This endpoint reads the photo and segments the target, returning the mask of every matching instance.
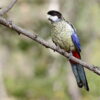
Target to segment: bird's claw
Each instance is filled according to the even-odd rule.
[[[70,51],[68,58],[70,60],[72,56],[72,53]]]
[[[57,45],[56,48],[58,50],[61,48]]]

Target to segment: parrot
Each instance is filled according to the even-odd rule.
[[[81,48],[80,41],[75,28],[74,27],[70,22],[66,21],[60,12],[55,10],[51,10],[47,12],[47,17],[50,22],[52,27],[51,32],[52,41],[54,42],[57,47],[59,47],[69,53],[73,56],[79,59],[81,59]],[[72,70],[76,79],[77,84],[79,88],[80,88],[84,87],[88,92],[89,90],[89,88],[87,80],[84,69],[82,65],[75,62],[69,59],[69,61],[72,67]]]

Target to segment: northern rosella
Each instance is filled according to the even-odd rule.
[[[52,39],[55,44],[56,45],[65,50],[67,51],[65,52],[70,52],[73,56],[79,59],[81,59],[81,58],[80,54],[81,50],[80,42],[75,29],[72,24],[71,24],[67,21],[66,21],[60,12],[53,10],[52,10],[47,13],[48,15],[48,21],[49,19],[52,25]],[[72,67],[72,70],[74,74],[79,88],[82,88],[83,86],[85,87],[87,91],[89,91],[89,87],[87,81],[85,73],[83,66],[71,60],[69,60],[70,63]]]

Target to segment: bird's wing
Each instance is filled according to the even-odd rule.
[[[74,31],[72,35],[71,36],[73,42],[75,46],[77,51],[80,52],[81,52],[81,48],[80,41],[75,31]]]

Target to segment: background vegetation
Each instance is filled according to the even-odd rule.
[[[90,100],[100,100],[100,77],[95,74],[94,73],[87,70],[86,71],[89,85],[90,89],[90,92],[86,92],[86,90],[77,88],[77,85],[73,75],[69,64],[65,58],[58,54],[54,52],[27,38],[26,37],[17,35],[14,31],[8,29],[0,25],[0,96],[10,100]],[[42,0],[18,0],[18,1],[11,11],[7,13],[8,14],[3,17],[5,17],[12,20],[18,25],[26,29],[31,31],[33,30],[42,37],[46,40],[51,42],[50,31],[51,27],[47,19],[46,14],[48,10],[53,9],[60,10],[65,18],[67,20],[74,24],[77,30],[77,32],[80,38],[82,47],[82,59],[87,62],[96,65],[100,66],[100,10],[100,1],[98,0]],[[10,1],[11,0],[0,0],[0,7],[3,7],[7,5]],[[73,99],[73,97],[76,97],[77,99]]]

